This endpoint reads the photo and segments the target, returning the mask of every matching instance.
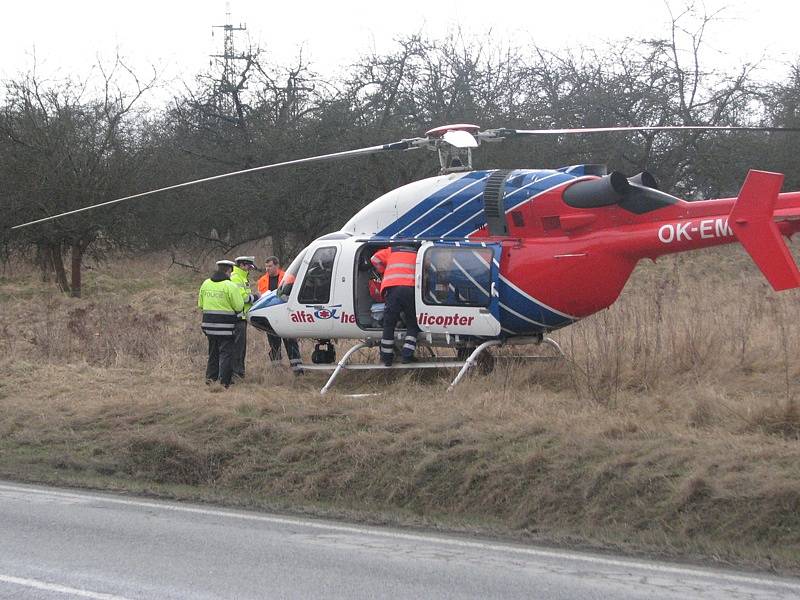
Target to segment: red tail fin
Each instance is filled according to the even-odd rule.
[[[773,219],[773,210],[784,178],[782,174],[752,170],[748,174],[727,221],[740,242],[772,286],[777,291],[800,287],[800,273]]]

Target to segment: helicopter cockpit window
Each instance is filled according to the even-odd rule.
[[[298,297],[298,302],[305,304],[327,304],[330,299],[330,292],[333,274],[334,262],[336,254],[336,247],[321,247],[314,252],[305,275]]]
[[[292,262],[286,270],[282,280],[276,290],[276,295],[283,300],[286,301],[291,293],[294,284],[296,280],[297,275],[306,253],[304,249]]]
[[[490,248],[433,247],[426,251],[423,263],[423,302],[430,305],[484,307],[489,305],[491,289],[491,268],[493,253]]]

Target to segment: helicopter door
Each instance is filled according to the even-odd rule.
[[[299,271],[298,282],[294,284],[289,301],[289,318],[294,335],[303,336],[323,336],[332,331],[334,323],[340,316],[342,304],[335,304],[332,287],[335,272],[338,244],[325,244],[307,251]]]
[[[417,255],[416,272],[416,308],[418,323],[423,332],[483,336],[496,336],[500,334],[498,286],[501,245],[488,243],[436,242],[424,242]]]

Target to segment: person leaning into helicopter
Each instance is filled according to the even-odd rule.
[[[254,256],[240,256],[235,259],[235,264],[230,279],[237,287],[243,301],[243,308],[240,312],[239,319],[234,330],[233,373],[235,377],[244,378],[247,343],[246,337],[247,329],[247,314],[251,306],[260,296],[259,292],[251,290],[249,280],[249,272],[256,269]]]
[[[240,320],[239,315],[243,309],[244,304],[238,287],[229,280],[235,263],[227,260],[216,261],[217,271],[201,285],[198,297],[198,307],[203,311],[201,327],[208,340],[208,358],[206,372],[206,383],[210,384],[218,380],[226,388],[230,386],[233,372],[232,367],[234,330]]]
[[[285,273],[280,267],[279,259],[275,256],[270,256],[265,259],[265,275],[260,278],[257,284],[258,290],[261,295],[265,294],[269,291],[275,290],[283,281]],[[290,366],[297,371],[302,366],[302,360],[297,340],[293,338],[283,338],[283,342],[289,359]],[[271,362],[274,364],[281,362],[281,337],[267,333],[268,347],[268,355]]]
[[[376,271],[382,275],[381,292],[385,299],[384,327],[380,347],[380,360],[386,367],[391,366],[394,359],[394,336],[397,323],[402,313],[406,324],[406,334],[401,353],[401,363],[414,362],[417,337],[420,331],[416,318],[414,286],[417,249],[410,245],[397,245],[393,248],[388,247],[378,251],[371,258],[371,262]]]

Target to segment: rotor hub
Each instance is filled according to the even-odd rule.
[[[476,137],[480,129],[478,125],[468,124],[452,124],[438,127],[427,131],[425,135],[431,147],[437,149],[440,165],[440,174],[470,171],[472,170],[472,149],[478,147],[479,143]]]

